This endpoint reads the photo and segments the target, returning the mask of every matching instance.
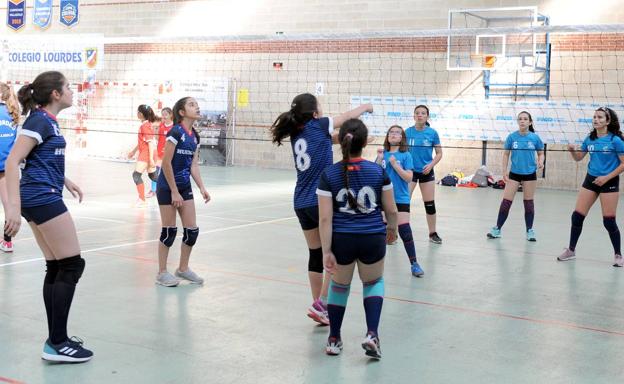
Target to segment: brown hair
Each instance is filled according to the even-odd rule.
[[[404,152],[408,151],[408,147],[407,140],[405,132],[401,126],[397,125],[392,125],[388,130],[385,138],[383,146],[385,151],[390,151],[391,146],[388,139],[390,132],[393,128],[399,128],[401,131],[401,136],[402,136],[401,140],[399,144],[399,150],[400,152]]]
[[[14,126],[17,126],[19,121],[20,116],[19,111],[19,103],[15,94],[10,86],[5,83],[0,82],[0,101],[6,104],[7,109],[12,118]]]
[[[61,73],[57,71],[47,71],[38,75],[32,83],[22,86],[18,92],[18,100],[22,107],[22,114],[26,115],[39,106],[44,107],[50,103],[51,94],[55,90],[61,94],[63,94],[63,86],[66,82],[65,76]]]

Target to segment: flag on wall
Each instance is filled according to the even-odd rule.
[[[26,5],[25,0],[8,0],[7,13],[7,25],[14,30],[18,30],[23,27],[25,23]]]
[[[71,27],[78,23],[79,17],[79,0],[60,0],[60,22],[66,26]]]
[[[34,0],[33,23],[36,26],[42,29],[49,27],[52,17],[52,0]]]

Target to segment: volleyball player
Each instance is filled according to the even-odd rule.
[[[6,187],[6,181],[4,177],[5,167],[5,162],[14,143],[16,138],[16,131],[19,120],[19,103],[11,87],[4,83],[0,82],[0,197],[5,213],[7,212],[8,197]],[[4,237],[0,242],[0,250],[7,252],[13,252],[12,238],[8,234],[4,233]]]
[[[383,273],[386,242],[395,240],[397,235],[397,210],[394,199],[392,183],[383,169],[379,165],[361,158],[362,149],[366,146],[368,133],[365,124],[356,118],[345,121],[340,130],[338,138],[341,144],[343,159],[327,168],[321,176],[317,190],[319,205],[319,224],[323,253],[323,261],[325,269],[332,274],[329,290],[328,309],[330,324],[330,332],[326,347],[326,354],[337,355],[342,351],[341,329],[350,290],[351,283],[356,263],[360,278],[363,284],[363,300],[366,317],[367,331],[362,346],[370,357],[380,359],[381,355],[378,330],[384,295],[384,284]],[[382,208],[385,214],[387,227],[382,220]]]
[[[146,105],[140,105],[137,110],[137,118],[142,121],[138,135],[138,145],[129,153],[128,157],[131,158],[138,152],[135,169],[132,175],[138,194],[138,199],[136,203],[137,207],[146,207],[145,196],[145,190],[142,175],[147,170],[150,180],[157,180],[154,156],[154,135],[152,125],[156,118],[152,108]]]
[[[158,129],[157,134],[156,162],[156,173],[160,176],[162,160],[164,154],[164,150],[166,141],[166,136],[169,131],[173,126],[173,116],[171,108],[166,107],[161,110],[161,118]],[[152,188],[155,192],[156,190],[153,184]]]

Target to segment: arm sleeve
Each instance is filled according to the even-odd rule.
[[[504,145],[504,149],[507,150],[511,150],[512,148],[512,140],[511,135],[508,135],[505,141]]]
[[[331,136],[334,130],[333,119],[330,117],[321,117],[323,118],[319,119],[320,125],[322,129],[323,130],[327,132],[329,136]]]
[[[166,136],[166,141],[169,141],[176,145],[177,145],[181,138],[180,134],[178,130],[170,129]]]
[[[614,141],[614,148],[615,150],[617,155],[620,156],[624,155],[624,141],[622,141],[622,139],[618,137],[616,137]]]
[[[145,142],[148,142],[153,141],[154,136],[152,127],[150,123],[145,123],[147,124],[142,124],[140,128],[140,132],[141,140]]]
[[[383,172],[383,177],[382,190],[384,191],[393,189],[393,186],[389,177],[385,170]]]
[[[588,145],[589,137],[585,138],[581,146],[581,151],[586,152],[588,152]]]
[[[406,152],[407,156],[404,157],[403,162],[403,168],[406,170],[414,170],[414,164],[412,156],[408,153],[410,152]]]
[[[44,117],[40,116],[33,116],[28,118],[21,129],[20,134],[26,136],[33,138],[37,141],[38,145],[43,143],[48,138],[53,135],[53,129],[48,121]]]
[[[536,150],[540,150],[540,151],[544,149],[544,144],[539,135],[536,135],[537,140],[536,141]]]
[[[323,172],[319,180],[319,184],[317,188],[316,194],[322,196],[326,196],[330,197],[332,196],[331,189],[327,176],[326,172]]]
[[[441,143],[438,133],[434,130],[433,143],[434,146],[442,144]]]

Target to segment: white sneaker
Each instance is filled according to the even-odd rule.
[[[334,337],[329,337],[326,346],[326,354],[328,355],[335,356],[340,354],[343,348],[343,344],[341,340]]]
[[[159,273],[156,278],[156,284],[157,284],[168,287],[173,287],[178,286],[180,282],[178,278],[177,278],[167,271],[161,273]]]
[[[13,246],[12,241],[8,241],[0,240],[0,250],[4,252],[13,252]]]
[[[175,274],[176,277],[190,281],[191,283],[198,284],[202,284],[204,283],[204,279],[200,277],[194,272],[189,268],[188,270],[183,272],[178,269],[176,269]]]

